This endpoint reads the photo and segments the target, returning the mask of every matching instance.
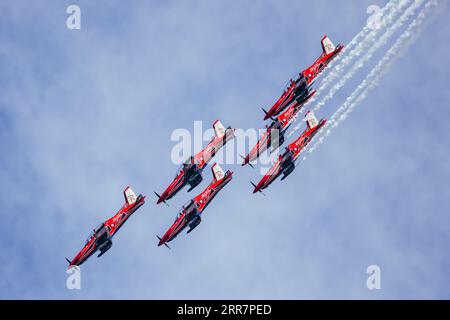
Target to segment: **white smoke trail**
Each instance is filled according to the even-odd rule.
[[[315,106],[314,110],[316,111],[326,104],[326,102],[333,98],[334,96],[357,71],[364,66],[365,63],[373,56],[374,52],[387,43],[391,36],[414,14],[416,9],[420,7],[425,0],[415,0],[405,11],[402,15],[375,43],[364,55],[364,56],[353,65],[352,69],[331,88],[329,93]]]
[[[377,14],[380,18],[376,25],[366,25],[360,33],[352,39],[352,41],[344,47],[344,52],[335,59],[334,63],[339,62],[333,70],[324,78],[320,84],[320,91],[324,91],[341,73],[346,66],[356,57],[362,54],[367,47],[376,41],[377,34],[385,27],[392,23],[392,22],[401,11],[411,0],[392,0]],[[357,45],[355,49],[349,50],[356,45]],[[332,67],[333,63],[328,66]]]
[[[380,20],[376,26],[366,25],[345,47],[342,53],[335,58],[325,69],[322,73],[326,73],[327,70],[331,70],[324,78],[321,82],[319,88],[312,99],[306,105],[310,104],[317,100],[322,92],[326,90],[329,85],[337,78],[341,75],[344,70],[344,68],[352,62],[354,58],[362,54],[369,45],[375,41],[378,33],[385,27],[389,25],[409,2],[411,0],[390,0],[390,2],[383,7],[378,14],[380,18]],[[296,122],[299,115],[303,113],[304,107],[292,121],[292,123]],[[302,125],[299,125],[293,130],[296,131]],[[355,49],[351,49],[356,45]]]
[[[348,116],[367,96],[370,91],[379,84],[379,80],[387,73],[395,61],[402,53],[406,49],[416,40],[423,30],[427,21],[427,17],[431,11],[441,4],[438,0],[430,0],[424,7],[417,16],[410,24],[367,76],[358,86],[350,96],[346,100],[342,106],[337,110],[326,124],[318,135],[324,132],[317,140],[314,144],[304,150],[304,154],[311,154],[318,148],[338,125],[345,120]],[[305,160],[308,156],[304,155],[299,161]]]
[[[386,44],[387,42],[398,29],[403,26],[406,21],[414,14],[416,9],[420,7],[423,4],[424,0],[414,0],[414,2],[407,8],[399,19],[390,27],[387,30],[363,56],[356,62],[355,62],[350,71],[349,71],[331,88],[326,96],[315,106],[313,110],[317,111],[326,104],[329,100],[333,98],[336,93],[345,85],[345,83],[355,75],[357,71],[365,65],[365,63],[371,59],[375,51]],[[302,122],[293,129],[289,135],[290,137],[296,131],[302,127]]]

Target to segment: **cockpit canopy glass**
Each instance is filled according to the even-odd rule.
[[[190,200],[184,204],[181,209],[178,213],[175,220],[179,219],[181,215],[185,212],[190,210],[193,205],[194,207],[194,201],[192,200]]]
[[[101,229],[103,228],[104,224],[102,223],[98,225],[89,235],[86,241],[86,243],[90,242]]]
[[[175,176],[176,177],[182,173],[186,170],[190,168],[194,161],[194,158],[191,156],[186,160],[179,166]]]
[[[194,201],[192,199],[188,201],[183,205],[183,207],[181,208],[185,209],[189,208],[192,204],[193,206]]]
[[[102,223],[100,224],[95,228],[95,232],[97,233],[98,232],[103,228],[104,224]]]
[[[94,236],[95,232],[95,230],[91,231],[91,232],[86,240],[86,244],[89,243]]]
[[[184,169],[184,166],[186,165],[182,164],[178,167],[178,168],[176,172],[175,177],[177,177],[181,174],[179,173],[183,173]]]

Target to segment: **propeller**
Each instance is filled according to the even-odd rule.
[[[261,108],[263,112],[264,112],[267,117],[268,113],[264,108],[263,108]],[[269,116],[270,119],[274,121],[276,120],[271,116]]]
[[[256,190],[261,193],[265,196],[265,193],[251,181],[251,184],[254,186],[255,190]]]
[[[172,249],[166,244],[168,243],[164,242],[163,243],[168,249]],[[156,236],[161,242],[162,240],[157,234]]]
[[[254,168],[254,166],[249,162],[246,163],[249,164],[250,167]],[[240,156],[245,162],[245,157],[240,154]]]
[[[161,199],[161,197],[158,193],[154,191],[154,194],[159,198],[157,199]],[[169,207],[168,203],[164,200],[161,201],[165,204],[165,205]]]

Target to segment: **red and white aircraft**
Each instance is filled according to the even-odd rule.
[[[300,102],[296,101],[293,103],[282,113],[275,119],[273,119],[272,123],[268,126],[257,143],[243,159],[243,166],[247,164],[252,166],[251,162],[257,158],[266,150],[270,147],[272,147],[272,151],[276,150],[280,146],[284,143],[285,139],[284,134],[289,127],[292,120],[303,107],[306,102],[314,95],[316,91],[312,91],[304,101]]]
[[[213,175],[213,180],[206,189],[183,206],[179,213],[177,215],[173,224],[161,239],[158,235],[159,242],[158,246],[164,245],[168,247],[167,242],[171,241],[183,230],[188,226],[190,227],[187,233],[190,233],[201,221],[201,215],[205,208],[209,205],[211,201],[223,187],[231,181],[233,173],[230,171],[224,172],[222,168],[216,163],[211,168]]]
[[[160,196],[158,193],[154,192],[158,198],[157,203],[158,204],[162,202],[166,203],[166,200],[171,198],[186,185],[190,185],[188,192],[195,188],[202,181],[202,177],[201,173],[205,166],[218,151],[231,139],[235,138],[234,131],[230,126],[226,129],[219,120],[216,120],[213,125],[215,135],[203,150],[192,157],[192,156],[181,165],[174,179],[165,191]]]
[[[295,100],[301,100],[306,98],[309,94],[309,89],[320,72],[331,62],[333,58],[339,54],[345,45],[339,44],[336,48],[327,36],[324,36],[321,41],[323,52],[321,56],[309,67],[301,72],[296,78],[290,80],[286,86],[281,96],[271,108],[267,111],[263,110],[265,114],[264,121],[278,114],[288,106]]]
[[[254,188],[253,193],[260,192],[267,187],[279,176],[283,173],[282,181],[295,169],[295,161],[303,149],[314,137],[322,126],[326,123],[326,119],[321,119],[318,123],[317,119],[312,112],[308,112],[305,117],[306,117],[307,127],[301,135],[293,142],[288,146],[283,154],[279,156],[277,160],[260,181],[256,186],[252,181]]]
[[[91,232],[83,248],[75,257],[72,261],[66,258],[69,263],[69,268],[73,266],[79,266],[98,250],[100,251],[99,257],[112,247],[112,238],[130,216],[145,203],[145,197],[141,194],[137,197],[133,190],[129,187],[126,187],[123,192],[125,199],[125,203],[121,209],[112,217],[101,224]]]

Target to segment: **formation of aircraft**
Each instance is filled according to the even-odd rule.
[[[262,135],[257,143],[244,158],[242,165],[248,164],[252,166],[251,161],[255,160],[265,151],[270,148],[272,152],[284,143],[286,131],[299,111],[307,104],[315,93],[312,87],[317,77],[334,58],[341,52],[344,47],[341,43],[335,46],[329,38],[325,35],[321,40],[322,48],[322,53],[311,66],[303,70],[295,79],[291,79],[287,87],[284,91],[282,95],[272,107],[267,112],[263,109],[265,113],[264,119],[272,119],[272,123],[266,127],[266,131]],[[272,166],[257,184],[251,183],[254,188],[253,193],[260,192],[269,186],[275,179],[281,175],[283,181],[295,168],[295,161],[301,152],[308,144],[322,127],[326,123],[326,119],[317,120],[312,110],[306,113],[306,123],[307,127],[299,137],[286,148],[283,154],[279,155],[275,162]],[[273,117],[279,114],[275,120]]]
[[[270,147],[273,151],[283,144],[285,140],[284,134],[290,126],[291,122],[304,105],[315,93],[315,91],[312,91],[305,100],[301,102],[295,101],[282,113],[275,119],[272,118],[273,120],[270,125],[266,127],[266,131],[262,135],[256,144],[244,158],[243,156],[243,161],[242,166],[248,164],[252,166],[251,162],[257,158],[266,150]]]
[[[154,192],[158,198],[157,203],[158,204],[162,202],[166,203],[167,200],[171,198],[186,185],[189,184],[188,192],[194,189],[203,179],[201,174],[205,166],[218,151],[230,140],[234,138],[234,130],[230,126],[226,129],[219,120],[216,120],[213,125],[215,135],[204,149],[194,156],[189,157],[179,168],[174,179],[163,193],[160,196],[158,193]]]
[[[225,172],[216,162],[212,167],[213,180],[203,191],[184,205],[177,215],[173,224],[163,236],[162,238],[158,236],[159,241],[158,246],[164,245],[168,247],[167,242],[171,241],[183,230],[188,226],[189,226],[188,234],[201,223],[201,216],[204,210],[223,187],[231,181],[233,172],[229,171]]]
[[[255,160],[266,150],[272,152],[278,149],[285,141],[285,134],[295,118],[310,100],[316,92],[312,87],[317,77],[324,69],[345,47],[341,44],[335,47],[328,37],[324,36],[321,41],[322,47],[322,53],[311,66],[305,69],[294,78],[289,81],[282,95],[268,111],[263,110],[265,114],[264,120],[272,120],[257,143],[243,159],[243,166],[247,164],[253,167],[251,162]],[[235,130],[230,127],[225,128],[220,121],[216,120],[213,125],[214,135],[211,140],[204,149],[182,163],[173,180],[161,195],[155,192],[157,199],[156,203],[165,203],[179,192],[184,186],[189,185],[188,193],[202,182],[202,171],[216,154],[227,142],[235,137]],[[219,192],[232,180],[233,174],[230,170],[225,171],[215,162],[211,168],[213,179],[204,190],[185,204],[178,213],[172,225],[162,237],[156,236],[159,240],[158,246],[164,245],[169,248],[168,243],[178,236],[182,231],[188,227],[187,234],[195,229],[202,221],[201,217],[205,209]],[[112,238],[132,214],[145,203],[145,197],[141,193],[138,197],[129,186],[123,191],[125,198],[125,204],[114,216],[107,220],[92,231],[81,251],[71,260],[67,259],[69,267],[78,266],[85,262],[90,256],[99,251],[98,258],[112,247]],[[295,163],[302,151],[326,123],[326,118],[318,121],[312,110],[305,113],[306,128],[299,137],[289,144],[267,172],[257,184],[251,183],[254,187],[253,193],[261,192],[279,177],[283,180],[295,170]]]
[[[299,137],[286,148],[284,153],[278,157],[276,161],[256,186],[252,181],[254,188],[253,193],[260,192],[267,187],[279,176],[283,173],[282,181],[295,169],[295,161],[298,157],[300,153],[313,138],[322,126],[326,123],[326,119],[322,119],[318,122],[314,114],[311,111],[306,114],[306,119],[307,127]]]

